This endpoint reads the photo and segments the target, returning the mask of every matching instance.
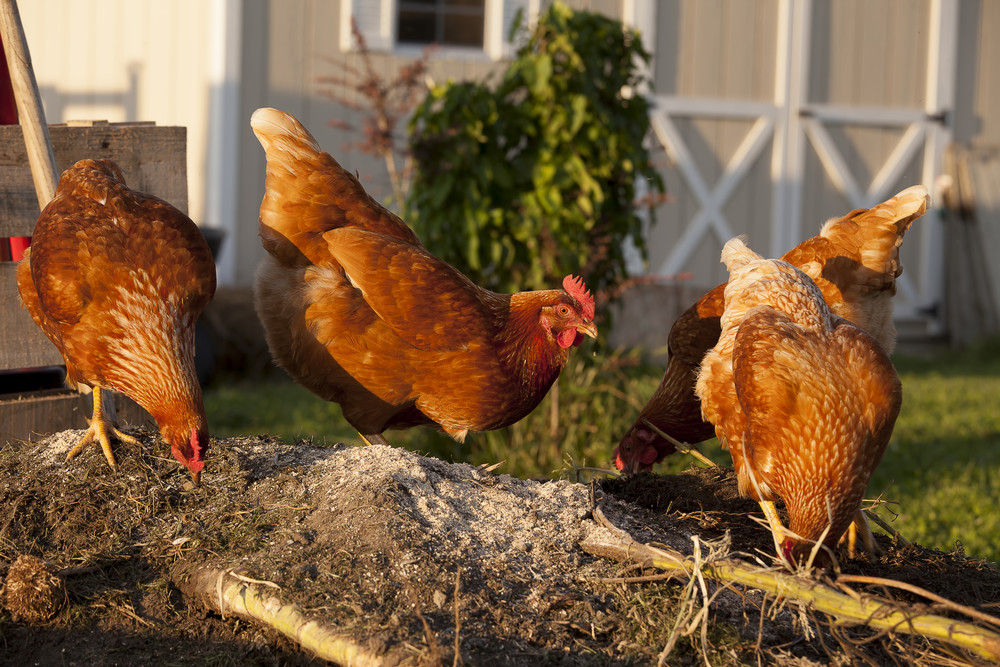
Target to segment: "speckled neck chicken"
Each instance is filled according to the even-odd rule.
[[[111,468],[118,467],[110,443],[112,435],[138,445],[136,440],[118,430],[102,402],[102,388],[121,392],[145,408],[156,421],[175,458],[188,469],[197,484],[209,442],[208,426],[194,363],[194,328],[197,317],[213,297],[216,286],[215,266],[208,245],[196,225],[183,213],[162,199],[128,189],[121,169],[109,160],[81,160],[62,174],[53,200],[43,210],[35,226],[29,251],[18,267],[17,278],[21,299],[33,318],[60,352],[67,366],[67,381],[75,387],[79,382],[93,388],[94,413],[87,435],[68,455],[73,458],[92,442],[100,444]]]
[[[703,359],[695,390],[700,399],[704,418],[715,426],[716,435],[732,455],[741,493],[764,503],[782,498],[787,508],[790,526],[785,531],[771,505],[764,506],[780,555],[794,564],[807,562],[816,543],[826,548],[817,552],[818,563],[827,563],[842,535],[858,514],[870,475],[880,461],[898,415],[902,399],[901,384],[885,350],[872,335],[830,311],[818,286],[804,273],[786,261],[762,259],[737,238],[727,242],[721,256],[730,272],[718,343]]]
[[[896,334],[892,318],[892,299],[896,292],[896,278],[903,272],[898,250],[910,225],[926,211],[929,199],[927,189],[917,184],[870,209],[858,209],[825,222],[818,235],[803,242],[785,254],[782,259],[798,267],[816,283],[833,313],[854,323],[875,337],[889,353],[894,349]],[[700,405],[693,389],[703,356],[719,340],[724,284],[711,290],[674,322],[668,336],[668,362],[661,382],[630,428],[626,431],[614,453],[616,466],[628,474],[648,469],[676,450],[674,444],[662,437],[661,432],[680,442],[696,443],[714,436],[714,427],[702,419]]]
[[[486,431],[514,424],[537,406],[565,365],[571,348],[587,336],[596,337],[593,299],[581,279],[567,276],[561,289],[501,295],[478,287],[453,267],[430,254],[407,225],[371,198],[355,177],[341,167],[293,116],[265,107],[254,112],[250,123],[267,156],[266,193],[261,204],[259,232],[266,254],[255,279],[255,303],[273,358],[290,376],[319,397],[340,404],[345,418],[368,442],[384,444],[383,430],[425,425],[435,426],[461,442],[469,431]]]

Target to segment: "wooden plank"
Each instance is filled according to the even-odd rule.
[[[0,370],[28,368],[63,364],[62,357],[33,320],[21,303],[17,290],[15,274],[17,264],[10,262],[0,263],[0,341]]]
[[[88,127],[54,125],[49,127],[57,162],[60,172],[82,158],[112,159],[122,168],[129,186],[161,197],[182,210],[187,211],[186,129],[182,127],[159,127],[141,124],[99,124]],[[16,264],[4,262],[0,264],[0,370],[37,367],[62,363],[61,357],[21,305],[16,285]],[[25,152],[22,133],[18,126],[0,126],[0,236],[29,236],[40,213]]]
[[[108,124],[89,127],[72,127],[64,125],[53,125],[49,127],[58,169],[60,173],[80,159],[112,159],[122,168],[129,186],[161,197],[183,211],[188,208],[186,164],[186,127],[159,127],[140,124]],[[40,211],[35,195],[20,126],[0,126],[0,236],[30,236]]]
[[[45,435],[69,429],[86,429],[93,412],[93,400],[90,394],[83,395],[68,389],[59,389],[20,395],[0,396],[0,444],[18,441],[36,441]],[[155,422],[140,406],[121,394],[113,393],[119,423],[157,428]]]

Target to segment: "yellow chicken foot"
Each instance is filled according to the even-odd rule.
[[[852,560],[856,555],[856,546],[858,534],[860,533],[862,541],[865,551],[874,556],[880,555],[882,551],[876,542],[865,513],[864,510],[859,509],[856,513],[854,519],[850,525],[846,534],[848,545],[848,555]]]
[[[758,501],[761,507],[771,529],[772,534],[776,551],[779,555],[783,553],[782,546],[786,538],[785,529],[779,517],[775,506],[772,501]]]
[[[93,392],[94,407],[93,416],[87,432],[82,440],[69,451],[66,460],[70,461],[80,454],[86,446],[97,441],[100,445],[111,468],[117,472],[117,464],[110,443],[110,433],[117,437],[120,441],[135,445],[142,444],[137,439],[118,430],[112,419],[105,419],[102,404],[101,391],[100,387],[94,387]]]
[[[365,443],[365,444],[370,446],[375,445],[391,446],[389,442],[379,433],[371,434],[364,434],[359,432],[359,435]]]

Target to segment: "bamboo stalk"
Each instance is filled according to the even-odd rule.
[[[325,660],[353,667],[379,667],[385,663],[381,656],[365,648],[352,638],[308,617],[295,605],[284,603],[276,597],[264,594],[254,580],[238,576],[228,571],[211,568],[200,568],[186,578],[183,586],[203,603],[217,608],[222,614],[231,613],[260,622],[278,631]]]
[[[588,541],[581,543],[581,548],[594,555],[615,560],[637,562],[647,567],[693,575],[696,570],[721,582],[751,587],[779,596],[797,601],[832,617],[841,623],[850,622],[897,633],[916,635],[937,640],[971,652],[983,658],[1000,662],[1000,634],[984,627],[942,616],[907,611],[892,603],[860,595],[853,597],[811,578],[789,574],[781,570],[764,568],[733,559],[696,563],[695,559],[669,549],[653,548],[622,536],[627,534],[617,528],[613,531],[621,541],[616,543]],[[594,507],[594,515],[603,526],[610,524],[599,507]]]

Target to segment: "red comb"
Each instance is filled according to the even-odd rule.
[[[563,285],[564,290],[579,301],[582,307],[584,316],[588,319],[593,319],[595,312],[595,305],[593,297],[581,277],[576,277],[568,275],[564,278]]]

